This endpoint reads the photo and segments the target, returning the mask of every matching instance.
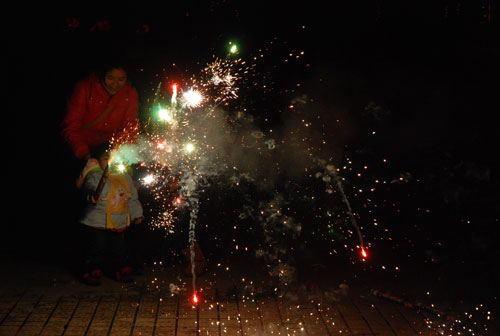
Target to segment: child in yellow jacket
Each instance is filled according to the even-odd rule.
[[[99,285],[104,272],[119,281],[131,282],[132,269],[127,262],[127,250],[124,238],[124,232],[131,223],[137,224],[141,222],[143,217],[143,210],[138,198],[137,191],[130,175],[120,172],[116,172],[112,169],[107,169],[110,155],[105,146],[101,146],[94,151],[93,157],[98,158],[89,160],[76,185],[82,189],[87,200],[87,204],[79,221],[83,228],[84,237],[82,280],[86,283],[92,285]],[[95,192],[104,173],[106,179],[99,197],[95,200]]]

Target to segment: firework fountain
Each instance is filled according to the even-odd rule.
[[[163,229],[168,234],[178,230],[175,213],[182,209],[189,211],[188,230],[188,241],[192,280],[193,301],[197,303],[196,272],[196,228],[200,215],[203,195],[216,178],[218,187],[240,194],[237,219],[262,233],[261,240],[254,248],[255,256],[266,260],[270,274],[277,277],[285,286],[292,282],[295,274],[293,265],[286,260],[292,245],[286,245],[285,241],[303,239],[304,231],[316,231],[330,245],[329,254],[337,253],[339,245],[351,254],[352,262],[367,261],[370,244],[365,241],[351,198],[362,201],[367,209],[371,207],[376,189],[387,183],[374,177],[371,181],[374,185],[366,192],[342,176],[351,172],[357,179],[369,169],[366,165],[361,165],[361,172],[355,174],[353,161],[338,153],[339,144],[331,144],[327,136],[331,131],[319,115],[310,114],[306,106],[315,99],[299,94],[280,113],[292,121],[280,129],[266,125],[267,117],[257,119],[246,105],[249,97],[245,89],[270,93],[274,90],[266,81],[266,74],[259,72],[257,64],[269,49],[262,50],[249,61],[239,58],[237,45],[231,43],[228,55],[224,58],[215,57],[196,75],[169,83],[162,81],[154,86],[154,96],[148,109],[149,115],[142,128],[125,129],[123,133],[113,139],[113,164],[136,164],[147,172],[140,181],[153,197],[148,207],[151,212],[151,227]],[[303,58],[305,52],[292,50],[285,57],[286,63]],[[361,218],[363,222],[371,221],[375,229],[381,229],[377,219]],[[295,208],[311,209],[303,218]],[[321,206],[311,206],[316,200],[326,202]],[[245,192],[245,186],[251,186],[253,196]],[[318,135],[313,132],[314,125],[320,124]],[[309,228],[311,219],[315,222],[315,228]]]
[[[229,188],[236,188],[242,183],[251,183],[272,195],[268,200],[260,200],[257,206],[246,204],[240,211],[240,219],[250,218],[263,223],[262,231],[267,232],[266,241],[273,251],[258,249],[256,255],[265,257],[269,263],[273,259],[281,261],[283,252],[272,233],[288,232],[292,238],[300,235],[302,224],[286,208],[290,206],[289,196],[275,186],[276,178],[281,174],[280,167],[289,163],[280,162],[291,148],[307,162],[312,157],[316,167],[302,167],[302,172],[320,168],[325,170],[323,181],[331,175],[347,207],[352,226],[358,234],[359,244],[364,254],[363,239],[347,197],[342,188],[342,182],[332,165],[317,158],[313,147],[304,146],[303,140],[296,142],[295,137],[281,137],[271,130],[265,130],[255,124],[254,117],[246,111],[244,99],[239,99],[241,87],[257,87],[262,76],[256,70],[256,56],[252,64],[238,57],[238,47],[231,43],[228,55],[223,59],[215,57],[200,73],[181,82],[167,84],[160,82],[156,87],[150,110],[150,116],[142,129],[124,130],[123,134],[113,139],[113,164],[137,164],[148,172],[140,181],[152,194],[156,204],[151,225],[173,231],[175,224],[175,209],[189,208],[189,245],[192,264],[193,290],[196,294],[195,257],[196,226],[200,204],[200,193],[211,177],[227,176],[225,182]],[[285,279],[286,265],[279,261],[273,273]],[[171,186],[175,180],[178,185],[177,197],[172,197]],[[296,52],[295,58],[303,57],[304,52]],[[295,101],[296,104],[305,103],[304,99]],[[300,135],[300,130],[295,130],[294,135]],[[239,103],[230,106],[231,100]],[[132,143],[128,142],[130,138],[137,139]],[[228,112],[225,107],[234,107]],[[275,166],[278,171],[270,172]]]

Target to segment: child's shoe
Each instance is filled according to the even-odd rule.
[[[90,272],[84,273],[82,277],[83,282],[87,284],[88,285],[96,286],[101,284],[102,274],[103,276],[102,271],[98,270],[93,270]]]
[[[118,270],[115,274],[115,277],[116,281],[129,283],[133,281],[132,276],[133,271],[132,267],[127,267],[129,266],[121,268],[119,271]]]

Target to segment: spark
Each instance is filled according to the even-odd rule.
[[[197,90],[191,88],[188,92],[184,92],[183,97],[185,103],[187,107],[191,108],[195,108],[201,106],[202,102],[203,102],[204,98],[201,92]]]
[[[368,255],[365,249],[363,248],[365,247],[361,247],[361,256],[362,254],[363,258],[366,258]]]
[[[184,150],[188,153],[192,153],[195,149],[195,147],[193,143],[187,143],[184,148],[186,149]]]
[[[172,84],[172,93],[171,102],[172,104],[176,104],[177,102],[176,98],[177,96],[177,84],[173,83],[175,84]]]
[[[120,172],[124,172],[126,168],[124,164],[122,163],[118,164],[117,163],[116,169]]]
[[[236,82],[242,79],[238,72],[244,69],[236,67],[241,66],[245,63],[240,60],[232,60],[224,59],[226,60],[216,59],[215,61],[207,65],[206,69],[203,69],[202,74],[206,77],[207,83],[204,85],[206,89],[213,93],[211,95],[215,102],[221,102],[230,99],[238,98],[237,92],[239,88],[235,86]]]
[[[236,54],[238,51],[238,46],[235,44],[231,42],[229,42],[230,47],[229,48],[229,52],[232,54]]]
[[[160,142],[158,142],[156,146],[156,148],[162,150],[166,148],[166,144],[162,141]]]
[[[164,121],[169,122],[173,121],[173,117],[172,112],[166,109],[163,108],[158,111],[158,116],[160,120]]]
[[[194,293],[192,299],[194,304],[197,304],[199,300],[196,293]]]
[[[151,184],[155,181],[155,177],[154,176],[150,174],[150,175],[145,176],[142,180],[143,180],[143,182],[147,185]]]

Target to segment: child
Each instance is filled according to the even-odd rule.
[[[104,272],[118,281],[131,282],[132,269],[127,262],[127,250],[124,238],[124,232],[131,222],[138,225],[142,220],[143,212],[142,207],[138,199],[137,191],[133,184],[132,179],[128,174],[114,171],[112,165],[107,169],[110,156],[106,146],[99,146],[91,156],[97,159],[90,159],[77,182],[86,197],[87,203],[83,215],[80,220],[83,228],[84,245],[83,250],[84,255],[83,259],[82,280],[89,285],[99,285]],[[101,193],[96,200],[94,195],[104,173],[107,178],[103,186]]]

